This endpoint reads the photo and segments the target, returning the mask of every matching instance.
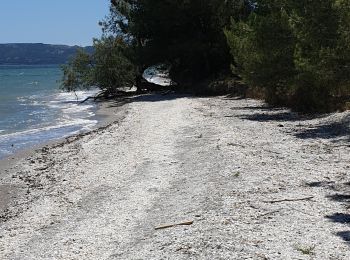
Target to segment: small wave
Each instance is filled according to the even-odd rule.
[[[94,126],[98,123],[96,120],[78,119],[77,120],[63,123],[56,125],[52,126],[48,126],[35,129],[26,130],[24,131],[6,134],[2,136],[0,136],[0,141],[2,140],[6,140],[12,138],[22,136],[26,136],[36,134],[42,132],[53,131],[59,129],[75,126],[79,126],[80,128],[88,126]],[[67,134],[72,134],[68,132]]]
[[[32,116],[39,115],[45,115],[46,112],[44,111],[34,111],[28,114],[28,115]]]
[[[32,100],[36,100],[40,98],[41,97],[43,96],[36,94],[35,94],[33,95],[28,96],[28,99]]]
[[[28,101],[27,100],[27,98],[25,97],[17,97],[17,101],[22,102]]]
[[[59,101],[74,102],[79,102],[87,98],[87,97],[96,95],[99,91],[98,89],[93,89],[91,90],[83,91],[69,92],[62,92],[58,93],[54,99]]]
[[[88,131],[92,129],[98,122],[94,120],[77,120],[68,124],[59,125],[48,127],[44,127],[15,133],[0,135],[0,159],[12,154],[16,151],[36,145],[48,141],[56,140],[80,133]]]
[[[17,97],[18,104],[22,106],[32,105],[33,106],[37,106],[42,105],[42,102],[40,100],[38,95],[33,95],[29,96],[25,96]]]
[[[88,110],[93,108],[95,106],[91,105],[73,105],[71,106],[63,109],[61,110],[65,113],[77,113],[84,112]]]
[[[48,89],[40,92],[36,90],[29,94],[16,97],[17,106],[22,106],[21,113],[18,118],[18,128],[16,123],[15,127],[13,122],[8,129],[6,127],[0,130],[0,158],[21,149],[31,147],[34,145],[46,142],[46,141],[55,140],[79,133],[92,130],[98,122],[94,117],[96,108],[94,102],[87,102],[83,104],[78,103],[90,96],[96,95],[99,91],[98,89],[92,89],[88,91],[78,91],[75,93],[59,92],[55,90]],[[28,84],[36,84],[36,80]]]
[[[39,101],[35,100],[36,101],[31,102],[31,105],[38,106],[43,104]]]
[[[50,103],[46,105],[50,108],[58,109],[62,107],[62,104],[58,102],[54,101],[56,102],[52,101],[50,101]],[[53,103],[55,104],[52,104]]]
[[[35,85],[35,86],[39,85],[39,83],[41,82],[36,81],[28,83],[28,85]]]

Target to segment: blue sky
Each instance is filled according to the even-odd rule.
[[[92,44],[92,38],[101,36],[101,30],[97,23],[108,14],[110,0],[0,0],[0,43],[43,43],[58,44],[79,45],[84,46]]]

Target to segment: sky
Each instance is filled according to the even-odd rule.
[[[40,43],[57,44],[78,45],[83,46],[92,45],[92,38],[101,36],[101,29],[97,23],[109,13],[109,0],[0,0],[0,43]]]

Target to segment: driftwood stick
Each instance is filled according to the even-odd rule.
[[[275,211],[270,211],[259,215],[255,218],[265,217],[263,216],[271,215],[275,213],[277,213],[281,210],[273,210]]]
[[[135,96],[136,92],[135,92],[117,91],[117,92],[113,94],[109,94],[105,91],[102,91],[100,92],[94,96],[90,96],[83,100],[78,103],[82,104],[91,99],[92,99],[95,101],[102,98],[111,99],[109,100],[116,98],[122,97]]]
[[[287,199],[289,198],[277,200],[264,201],[262,202],[269,203],[273,203],[286,202],[301,201],[305,200],[309,200],[313,198],[314,198],[314,196],[311,196],[307,197],[292,199]]]
[[[188,221],[179,223],[175,224],[172,224],[160,226],[155,228],[155,230],[157,230],[169,228],[183,225],[188,226],[188,225],[192,225],[194,221]]]
[[[82,104],[91,99],[94,99],[95,101],[95,97],[94,96],[90,96],[88,97],[78,103],[81,104]]]

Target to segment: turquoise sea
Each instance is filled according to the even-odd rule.
[[[79,101],[96,92],[95,90],[83,92],[84,91],[76,92],[77,96],[73,93],[68,93],[64,92],[59,89],[59,81],[62,77],[62,73],[59,66],[46,66],[0,66],[0,159],[8,156],[19,150],[29,148],[38,144],[68,136],[83,131],[87,131],[94,127],[97,123],[95,116],[96,106],[92,103],[79,104]]]

